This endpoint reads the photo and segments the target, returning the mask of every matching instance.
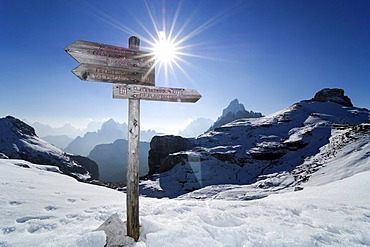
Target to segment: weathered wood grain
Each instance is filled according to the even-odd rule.
[[[140,140],[139,136],[140,132],[140,99],[129,99],[128,131],[128,159],[127,182],[127,235],[135,239],[135,241],[138,241],[140,235],[139,216],[139,178],[138,174],[139,166],[139,146]],[[140,43],[140,39],[134,35],[129,38],[129,48],[139,50]]]
[[[139,179],[138,171],[139,167],[139,157],[140,125],[140,100],[136,99],[129,99],[128,131],[128,165],[126,178],[127,180],[127,206],[127,235],[133,238],[137,241],[139,238]]]

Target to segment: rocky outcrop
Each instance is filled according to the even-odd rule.
[[[170,154],[189,149],[194,146],[193,145],[192,139],[182,138],[184,137],[171,135],[167,135],[165,136],[157,136],[153,137],[150,143],[150,146],[148,162],[149,170],[149,175],[168,170],[172,168],[175,164],[171,165],[169,161],[164,159]]]
[[[344,95],[344,91],[343,89],[333,88],[334,89],[325,88],[316,93],[313,99],[312,98],[313,101],[326,102],[332,102],[340,104],[345,106],[352,107],[353,107],[353,105],[349,97]]]
[[[249,150],[249,154],[254,158],[258,160],[272,160],[277,159],[281,157],[286,154],[286,145],[283,144],[279,142],[264,142],[256,144],[256,146]]]

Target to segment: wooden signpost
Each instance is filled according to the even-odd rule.
[[[154,57],[151,53],[145,52],[132,48],[131,49],[85,41],[78,40],[65,48],[65,51],[81,64],[73,70],[73,73],[82,80],[96,81],[111,82],[115,83],[119,82],[132,84],[155,85],[155,80]]]
[[[140,44],[139,38],[133,36],[129,38],[129,48],[125,48],[114,46],[79,40],[66,47],[64,50],[81,64],[72,71],[74,74],[82,80],[106,82],[113,82],[113,98],[124,99],[129,99],[128,130],[128,158],[127,181],[127,235],[134,238],[136,242],[139,238],[139,178],[138,174],[139,164],[140,120],[140,99],[146,100],[195,103],[202,97],[195,89],[155,87],[155,72],[154,67],[155,63],[153,54],[139,50]]]
[[[196,90],[192,89],[173,88],[157,87],[136,85],[118,84],[113,84],[113,98],[130,99],[128,98],[139,99],[157,101],[182,102],[187,102],[194,103],[199,100],[201,96]]]

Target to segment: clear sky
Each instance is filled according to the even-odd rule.
[[[156,68],[156,86],[178,87],[198,90],[204,96],[196,104],[141,101],[141,129],[160,128],[174,131],[185,128],[190,119],[201,117],[215,120],[230,101],[236,98],[249,110],[260,112],[266,115],[282,109],[300,100],[312,98],[316,92],[325,87],[342,87],[356,106],[370,108],[370,0],[286,0],[282,1],[270,0],[245,1],[241,0],[186,0],[182,1],[168,0],[113,0],[107,1],[51,0],[0,0],[0,117],[10,115],[33,122],[37,121],[57,127],[67,122],[81,128],[91,120],[100,121],[110,118],[120,122],[127,122],[128,100],[112,99],[112,87],[109,83],[81,81],[70,71],[79,64],[63,50],[77,39],[126,47],[129,36],[136,35],[141,38],[141,50],[150,50],[150,33],[156,36],[156,29],[169,33],[170,29],[183,40],[181,44],[183,55],[171,73],[166,76],[163,69]]]

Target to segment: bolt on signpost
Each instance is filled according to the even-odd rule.
[[[124,48],[120,47],[79,40],[65,48],[66,52],[81,64],[71,71],[80,79],[90,81],[110,82],[114,83],[113,88],[113,98],[124,99],[129,99],[128,130],[128,151],[127,190],[127,235],[134,238],[136,242],[139,238],[139,178],[138,174],[139,166],[140,117],[140,99],[146,100],[195,103],[202,97],[196,90],[191,89],[156,87],[155,82],[154,56],[150,53],[139,50],[140,44],[140,39],[134,36],[129,38],[129,48]]]

